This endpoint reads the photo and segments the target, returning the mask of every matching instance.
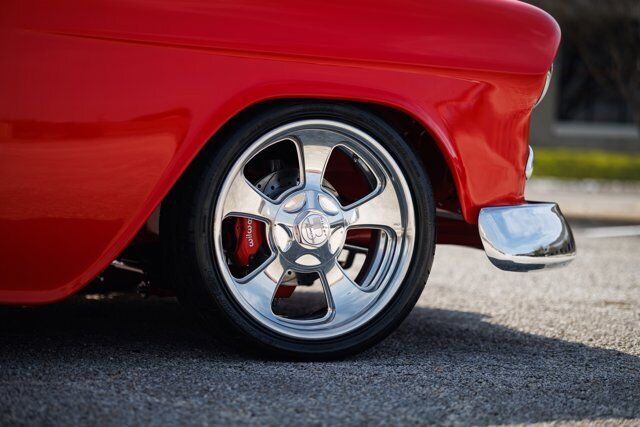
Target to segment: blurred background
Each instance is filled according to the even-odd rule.
[[[640,223],[640,0],[529,0],[530,3],[547,11],[559,22],[563,35],[562,44],[554,66],[553,80],[546,98],[534,112],[531,125],[531,143],[535,151],[534,176],[527,189],[528,199],[543,198],[558,201],[568,217]]]

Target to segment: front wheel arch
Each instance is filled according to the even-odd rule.
[[[433,190],[436,206],[461,216],[463,211],[460,195],[459,181],[454,171],[456,167],[461,169],[461,165],[455,165],[455,161],[449,153],[450,149],[444,141],[437,137],[435,132],[407,111],[397,107],[369,101],[362,101],[308,97],[292,98],[287,97],[265,100],[246,106],[224,123],[206,143],[181,176],[185,175],[192,169],[197,168],[201,158],[207,156],[207,151],[215,149],[215,145],[233,130],[243,123],[262,112],[295,104],[314,103],[339,106],[350,106],[362,109],[381,118],[407,141],[418,154],[424,170],[428,174]]]
[[[224,174],[226,162],[220,160],[235,158],[235,154],[220,155],[231,151],[247,129],[261,128],[260,132],[271,130],[271,123],[308,116],[337,117],[344,119],[346,124],[375,130],[378,140],[396,140],[393,144],[405,144],[404,155],[400,156],[405,172],[410,172],[419,196],[416,207],[421,233],[412,256],[420,258],[405,279],[414,284],[421,282],[422,287],[408,286],[394,298],[395,303],[377,315],[372,322],[379,330],[375,333],[360,329],[355,331],[360,338],[356,347],[339,338],[311,346],[286,339],[280,341],[267,333],[257,332],[262,338],[252,338],[253,343],[268,350],[289,356],[319,358],[340,356],[353,352],[355,347],[362,348],[371,345],[386,336],[408,313],[419,296],[431,266],[435,245],[435,209],[428,179],[420,162],[398,133],[378,116],[358,107],[325,103],[298,102],[263,110],[236,129],[228,128],[229,133],[220,135],[219,145],[210,145],[171,193],[161,213],[161,234],[165,256],[164,265],[169,267],[168,277],[179,284],[178,291],[183,301],[200,313],[209,324],[220,324],[220,317],[225,325],[220,332],[236,341],[247,341],[247,337],[238,332],[240,324],[246,324],[241,318],[238,323],[229,325],[229,311],[233,309],[231,301],[220,302],[220,293],[209,291],[201,283],[209,281],[220,282],[220,277],[215,268],[202,261],[207,251],[205,247],[193,253],[190,248],[199,245],[197,241],[207,228],[207,220],[189,212],[201,212],[207,204],[205,197],[217,197],[207,195],[209,190],[200,188],[201,183],[217,182]],[[273,122],[268,119],[271,113],[277,115]],[[266,123],[263,129],[257,123]],[[216,297],[218,302],[212,305]],[[386,134],[388,138],[380,138]]]

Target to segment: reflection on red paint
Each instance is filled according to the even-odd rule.
[[[449,165],[465,219],[473,224],[481,206],[517,203],[522,200],[529,117],[559,44],[560,31],[551,17],[533,7],[514,1],[486,0],[369,1],[308,3],[289,0],[212,2],[207,0],[150,2],[135,0],[126,2],[66,0],[55,1],[5,0],[0,6],[0,270],[0,303],[41,303],[61,299],[81,288],[123,250],[205,143],[232,117],[252,104],[279,98],[324,98],[361,101],[390,106],[413,117],[432,134]]]

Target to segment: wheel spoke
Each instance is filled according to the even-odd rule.
[[[271,307],[273,297],[284,273],[284,268],[277,256],[268,261],[251,274],[247,281],[243,280],[239,283],[237,288],[245,299],[250,305],[264,316],[269,317],[273,316]]]
[[[330,156],[333,149],[341,140],[340,135],[333,132],[322,130],[303,130],[296,133],[296,137],[300,144],[300,148],[302,156],[302,164],[301,169],[304,170],[304,180],[306,188],[321,188],[323,175]]]
[[[388,181],[383,189],[369,197],[349,210],[345,212],[345,218],[349,227],[368,228],[375,228],[384,229],[388,231],[393,231],[397,236],[401,236],[404,230],[402,222],[401,208],[397,194],[394,188]]]
[[[224,203],[223,212],[224,217],[231,215],[253,217],[260,219],[271,219],[275,212],[274,204],[269,200],[252,185],[247,180],[241,171],[235,178],[231,184]]]
[[[324,275],[329,295],[330,308],[334,311],[331,322],[339,323],[352,318],[368,308],[371,302],[375,299],[378,294],[377,292],[365,292],[353,282],[336,262]]]

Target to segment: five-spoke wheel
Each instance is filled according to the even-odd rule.
[[[424,285],[433,254],[433,204],[427,177],[412,150],[393,129],[369,112],[348,108],[320,104],[306,107],[299,105],[265,113],[237,131],[215,150],[199,175],[194,175],[194,208],[186,228],[193,230],[194,258],[199,280],[185,285],[182,299],[190,301],[207,318],[213,315],[261,346],[287,353],[322,356],[348,353],[377,341],[393,329],[410,310]]]
[[[270,329],[290,336],[311,339],[332,337],[349,332],[377,314],[394,294],[408,269],[415,231],[413,202],[409,187],[396,162],[382,145],[364,132],[341,122],[325,120],[303,120],[284,125],[266,134],[253,143],[236,162],[222,187],[216,209],[213,230],[218,265],[222,269],[226,284],[242,306],[259,322]],[[266,224],[270,256],[245,277],[235,278],[229,268],[224,253],[222,223],[228,216],[253,218]],[[301,320],[278,315],[272,311],[272,302],[286,272],[318,273],[329,307],[321,318]],[[244,170],[263,151],[284,142],[295,147],[301,179],[275,199],[270,198],[247,179]],[[346,207],[339,202],[339,194],[333,194],[324,182],[325,172],[332,154],[337,148],[360,161],[373,185],[370,192]],[[369,268],[376,272],[367,283],[358,284],[345,273],[337,258],[343,249],[348,231],[356,228],[376,229],[384,234],[384,244],[374,249],[381,252]]]

